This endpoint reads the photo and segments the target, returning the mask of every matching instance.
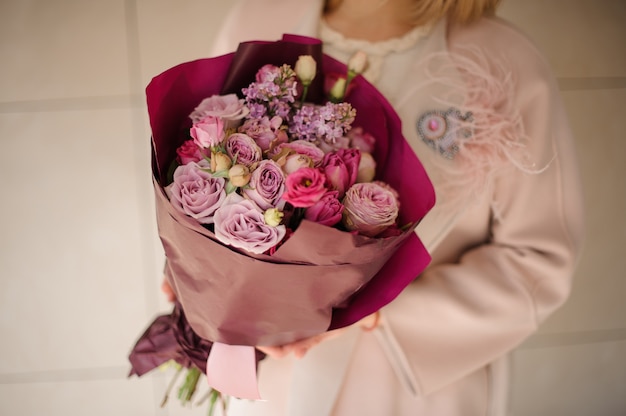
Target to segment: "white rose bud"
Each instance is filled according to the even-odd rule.
[[[273,227],[279,226],[284,216],[284,213],[275,208],[270,208],[264,212],[264,219],[266,224]]]
[[[305,155],[298,154],[294,153],[294,154],[289,155],[285,158],[285,162],[282,168],[283,172],[288,175],[303,167],[313,167],[313,162],[311,158]]]
[[[365,152],[361,152],[361,156],[359,164],[356,182],[361,183],[366,182],[370,182],[374,179],[376,171],[376,163],[373,157],[370,153]]]
[[[232,162],[228,155],[221,152],[211,152],[211,171],[215,173],[215,172],[219,172],[227,170],[231,168]]]
[[[339,101],[343,100],[346,87],[346,79],[344,78],[338,78],[337,80],[331,89],[329,95],[330,93],[331,100]]]
[[[366,53],[362,51],[357,51],[350,59],[348,62],[348,70],[356,74],[361,74],[367,67],[368,62],[368,58]]]
[[[300,55],[295,65],[294,69],[297,76],[299,78],[303,85],[307,86],[311,84],[316,74],[316,62],[311,55]]]
[[[229,179],[231,184],[236,187],[242,187],[248,184],[251,178],[251,174],[249,168],[245,166],[240,164],[236,164],[229,169],[228,174]]]

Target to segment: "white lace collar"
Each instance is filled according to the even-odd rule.
[[[382,41],[374,42],[358,39],[347,38],[341,33],[333,29],[326,23],[324,19],[320,19],[319,28],[319,37],[324,43],[327,52],[338,59],[346,61],[353,54],[359,50],[365,52],[368,56],[369,66],[362,75],[375,85],[381,77],[383,64],[387,56],[391,54],[400,54],[411,49],[422,39],[428,36],[431,32],[433,26],[418,26],[401,36]]]
[[[326,23],[324,19],[320,19],[319,32],[321,41],[345,52],[350,53],[357,50],[362,50],[369,55],[375,55],[383,57],[392,52],[402,52],[411,48],[421,39],[427,36],[431,32],[432,26],[418,26],[401,36],[382,41],[374,42],[358,39],[347,38],[339,32],[333,29]]]

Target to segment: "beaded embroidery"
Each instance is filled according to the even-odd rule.
[[[472,121],[472,112],[467,112],[464,116],[458,108],[451,107],[447,111],[435,110],[424,113],[419,119],[417,123],[417,130],[419,135],[426,144],[438,151],[447,159],[453,159],[456,154],[459,150],[459,141],[468,139],[472,134],[471,128],[466,123]]]

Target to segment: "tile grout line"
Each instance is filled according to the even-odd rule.
[[[104,109],[131,109],[140,107],[139,95],[128,94],[128,95],[94,96],[66,98],[55,98],[47,99],[0,102],[0,113],[46,112],[103,110]]]
[[[82,381],[116,380],[126,378],[129,372],[128,367],[106,367],[92,368],[72,369],[41,371],[36,371],[16,373],[0,374],[0,385],[5,384],[18,384],[49,383]]]
[[[524,350],[560,347],[567,347],[592,344],[616,342],[626,341],[626,328],[618,328],[614,329],[594,330],[537,334],[533,336],[517,349]]]
[[[141,50],[139,38],[139,20],[136,0],[125,0],[126,34],[130,88],[131,96],[138,97],[136,103],[142,102],[141,106],[135,107],[131,114],[132,137],[136,164],[135,184],[139,202],[137,207],[140,220],[137,226],[142,239],[143,275],[144,298],[146,316],[152,316],[158,308],[158,300],[156,296],[154,284],[157,271],[154,266],[156,261],[150,240],[152,233],[151,221],[147,218],[155,218],[144,214],[152,210],[148,202],[152,197],[149,186],[149,182],[144,183],[138,179],[144,177],[142,171],[151,167],[142,165],[143,161],[151,158],[144,158],[142,154],[146,148],[140,144],[150,139],[145,134],[142,119],[138,114],[137,108],[141,108],[143,113],[146,109],[143,88],[141,84]],[[159,408],[159,400],[166,388],[166,381],[161,377],[152,377],[152,388],[155,399],[153,404],[155,413],[165,416],[169,415],[169,410]]]
[[[138,226],[143,243],[142,251],[143,255],[144,285],[144,298],[147,316],[152,316],[158,308],[158,300],[155,295],[154,277],[157,272],[154,268],[155,259],[149,239],[152,233],[151,223],[145,213],[152,212],[148,202],[152,196],[149,190],[150,182],[143,183],[137,179],[135,184],[139,202],[138,206],[140,222]],[[136,0],[125,0],[125,5],[129,75],[131,94],[137,96],[144,93],[141,84],[141,68],[138,13]],[[145,134],[141,116],[136,112],[131,115],[132,137],[134,148],[136,164],[135,169],[136,173],[135,178],[144,178],[143,172],[151,167],[141,165],[146,158],[142,154],[145,148],[141,143],[150,139]],[[140,105],[140,109],[145,112],[145,105]]]

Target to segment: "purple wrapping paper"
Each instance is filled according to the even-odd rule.
[[[319,72],[345,74],[346,66],[321,53],[321,42],[315,39],[287,35],[279,42],[246,42],[233,54],[185,63],[172,68],[154,78],[147,88],[147,102],[152,130],[153,176],[159,234],[167,257],[166,276],[175,293],[189,325],[201,339],[233,345],[279,345],[351,324],[376,311],[394,299],[429,263],[430,255],[412,230],[434,204],[434,190],[420,162],[402,135],[400,120],[387,100],[362,77],[356,77],[347,100],[358,110],[354,126],[360,126],[377,138],[374,156],[377,161],[377,178],[388,183],[398,191],[401,203],[400,224],[410,224],[406,232],[396,237],[370,238],[305,221],[274,255],[254,255],[221,244],[209,230],[173,208],[163,190],[166,173],[178,147],[186,138],[191,123],[188,116],[203,98],[220,93],[238,93],[252,81],[257,70],[264,64],[294,64],[300,54],[311,54],[318,62],[318,76],[311,88],[309,97],[319,102],[323,96],[323,80]],[[135,372],[141,375],[150,365],[150,354],[135,350],[132,355]],[[145,345],[150,335],[150,328],[136,345]]]

